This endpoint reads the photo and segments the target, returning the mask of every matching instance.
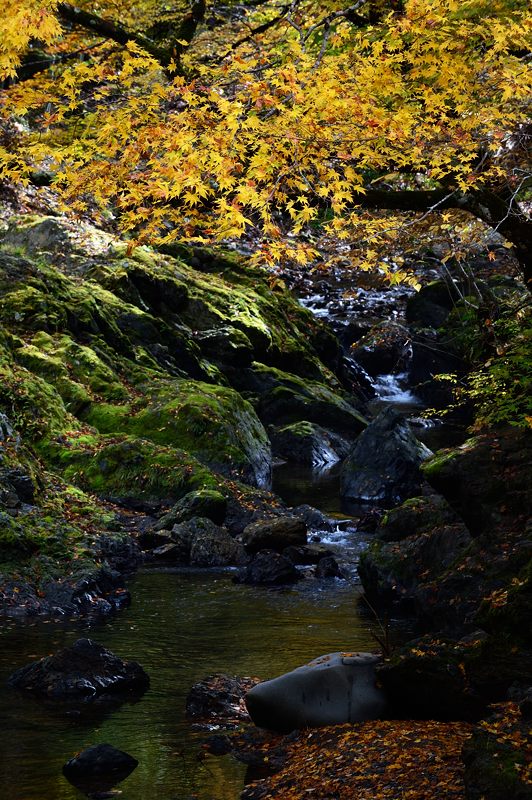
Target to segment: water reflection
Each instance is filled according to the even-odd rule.
[[[358,589],[343,582],[303,582],[291,590],[279,591],[232,585],[228,575],[157,572],[140,574],[132,582],[133,606],[105,622],[33,623],[4,622],[0,634],[0,716],[4,733],[0,741],[1,800],[73,800],[82,796],[61,775],[62,765],[74,754],[94,744],[107,742],[138,759],[138,769],[119,786],[124,800],[186,800],[237,800],[244,782],[245,767],[229,757],[199,761],[197,756],[203,733],[193,730],[184,718],[185,695],[195,681],[215,672],[272,677],[324,653],[339,650],[375,649],[371,620],[357,609]],[[138,660],[150,675],[152,686],[140,702],[123,706],[107,714],[73,714],[57,705],[52,713],[44,704],[6,688],[8,674],[28,662],[72,643],[81,636],[90,636],[123,658]]]

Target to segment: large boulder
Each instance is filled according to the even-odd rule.
[[[254,585],[281,585],[294,583],[302,577],[291,561],[284,556],[271,550],[263,550],[254,556],[249,564],[245,567],[241,569],[233,579],[234,583],[240,583]]]
[[[348,723],[379,718],[387,707],[384,693],[376,686],[375,669],[380,657],[369,653],[333,653],[318,658],[305,665],[274,679],[259,684],[247,693],[245,700],[250,716],[257,726],[285,733],[297,728]]]
[[[359,365],[361,365],[368,374],[374,377],[381,374],[404,371],[405,365],[411,352],[410,339],[410,334],[407,328],[395,322],[385,321],[373,327],[370,331],[351,346],[351,355]]]
[[[270,433],[273,455],[288,461],[309,465],[313,467],[320,467],[337,462],[347,455],[349,448],[349,443],[338,435],[314,423],[303,421],[273,429]]]
[[[434,615],[437,610],[433,596],[428,602],[428,588],[426,584],[439,581],[456,559],[466,552],[472,541],[470,534],[464,523],[444,499],[438,495],[428,495],[409,499],[399,506],[390,510],[385,514],[376,531],[376,536],[359,560],[358,570],[365,592],[370,600],[380,606],[401,606],[404,611],[412,611],[426,619],[428,612]],[[452,598],[446,597],[446,623],[461,609],[461,604],[447,602]],[[471,576],[467,575],[467,580],[471,581]],[[458,588],[455,582],[454,589]]]
[[[358,438],[342,469],[341,478],[341,495],[350,499],[365,502],[369,501],[392,505],[418,493],[422,483],[420,464],[431,455],[431,451],[414,437],[407,421],[392,408],[387,408],[376,418]]]
[[[261,520],[251,523],[245,528],[240,538],[248,553],[256,553],[265,549],[275,550],[280,552],[285,548],[291,546],[301,546],[307,544],[307,527],[304,521],[298,517],[282,516],[268,520]]]
[[[102,646],[89,639],[84,638],[78,640],[70,647],[64,649],[53,655],[27,665],[18,670],[11,675],[8,682],[11,687],[37,694],[56,701],[85,701],[122,698],[144,694],[149,685],[149,677],[139,664],[133,661],[124,661]]]

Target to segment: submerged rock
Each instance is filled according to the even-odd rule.
[[[149,677],[139,664],[133,661],[124,661],[102,646],[89,639],[84,638],[78,640],[70,647],[64,649],[53,655],[27,665],[18,670],[11,675],[8,682],[11,687],[30,692],[58,701],[87,701],[122,698],[142,695],[149,687]]]
[[[387,504],[397,503],[418,493],[423,480],[420,470],[421,463],[432,455],[431,451],[415,438],[406,420],[392,408],[388,408],[379,415],[358,438],[342,469],[341,478],[341,495],[357,501],[377,501]]]
[[[108,744],[99,744],[88,748],[71,759],[64,765],[62,771],[65,776],[74,786],[87,794],[107,791],[130,775],[138,765],[138,761],[128,754]]]
[[[238,677],[222,674],[216,674],[207,677],[196,683],[192,688],[186,698],[186,714],[188,718],[212,722],[220,722],[249,721],[249,716],[244,703],[245,694],[259,682],[259,678],[243,677]]]
[[[385,694],[376,686],[375,669],[380,657],[370,653],[334,653],[320,657],[303,666],[272,680],[260,683],[246,694],[245,702],[253,722],[258,726],[284,733],[298,728],[347,723],[379,718],[385,710],[386,704]]]

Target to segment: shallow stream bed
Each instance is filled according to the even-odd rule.
[[[371,633],[374,622],[356,606],[360,588],[341,581],[304,581],[292,590],[273,590],[233,585],[229,574],[161,572],[140,572],[131,582],[132,607],[105,621],[56,623],[43,620],[27,623],[2,621],[0,632],[0,716],[2,728],[0,771],[0,797],[4,800],[71,800],[82,797],[62,776],[61,767],[70,756],[94,743],[107,742],[131,754],[141,763],[121,787],[123,800],[188,800],[237,800],[244,784],[246,768],[228,756],[199,761],[197,757],[205,732],[193,730],[184,713],[186,695],[194,682],[213,672],[272,677],[322,654],[339,650],[372,650],[376,645]],[[151,676],[151,688],[139,702],[108,711],[88,707],[83,714],[67,714],[58,706],[47,707],[28,696],[22,696],[6,687],[6,678],[16,668],[66,646],[82,636],[89,636],[124,658],[138,660]]]

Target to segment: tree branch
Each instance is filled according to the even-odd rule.
[[[57,9],[58,15],[64,20],[73,24],[78,25],[92,32],[125,46],[130,40],[141,47],[158,61],[165,68],[171,61],[171,52],[159,46],[145,35],[129,31],[113,22],[64,2],[59,2]]]

